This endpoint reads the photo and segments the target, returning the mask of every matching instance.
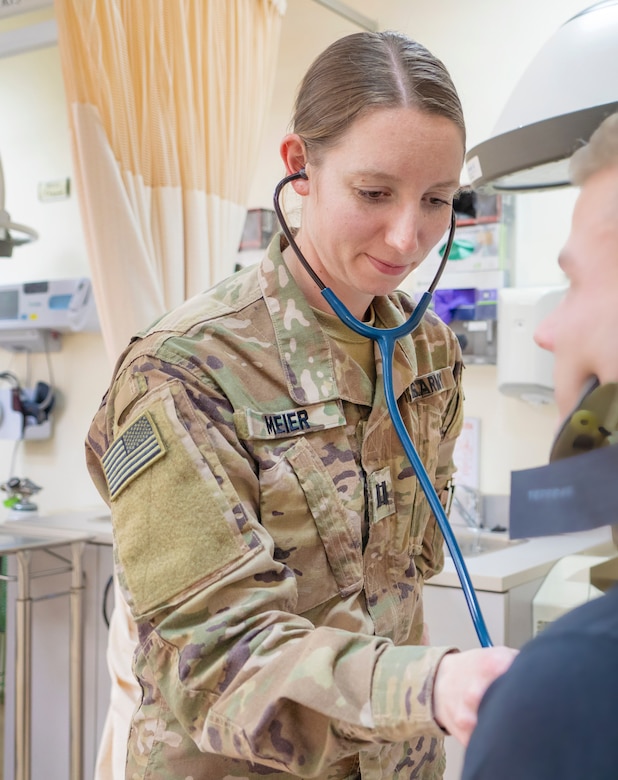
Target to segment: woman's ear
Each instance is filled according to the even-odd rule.
[[[307,161],[306,156],[306,150],[304,142],[298,134],[291,133],[285,136],[282,141],[280,147],[280,153],[285,166],[287,176],[305,169]],[[307,195],[309,191],[309,183],[306,177],[295,180],[291,183],[296,193],[300,195]]]

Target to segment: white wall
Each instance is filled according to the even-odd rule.
[[[38,182],[72,176],[68,130],[58,51],[52,48],[0,61],[0,151],[5,171],[8,209],[13,219],[36,228],[42,236],[37,243],[16,250],[12,259],[0,259],[0,283],[89,274],[75,194],[64,202],[40,203],[37,198]],[[585,0],[468,0],[347,0],[348,5],[379,21],[381,28],[399,29],[419,39],[446,62],[459,89],[467,118],[469,147],[491,133],[506,96],[533,55],[561,23],[590,3]],[[23,443],[15,471],[45,487],[38,499],[43,511],[99,503],[83,464],[83,439],[107,383],[110,371],[99,335],[79,334],[65,337],[63,351],[52,356],[55,382],[61,395],[53,438],[47,441]],[[470,366],[466,372],[466,413],[482,418],[482,452],[481,487],[487,492],[508,492],[510,470],[545,462],[555,421],[555,408],[532,409],[520,402],[497,395],[494,367]],[[329,42],[358,28],[311,0],[289,0],[284,22],[275,95],[252,189],[249,206],[271,208],[273,186],[283,173],[277,149],[289,122],[295,89],[309,63]],[[551,284],[562,281],[554,260],[568,228],[573,191],[518,197],[516,280],[518,284]],[[0,350],[0,370],[12,369],[22,377],[29,371],[24,361]],[[0,480],[7,478],[13,444],[0,440]],[[33,380],[48,380],[44,356],[35,356],[29,369]]]
[[[40,240],[15,249],[11,258],[0,258],[0,284],[68,277],[90,276],[75,193],[66,201],[40,202],[37,194],[38,182],[72,177],[68,124],[57,46],[38,51],[0,60],[0,152],[5,175],[6,207],[13,221],[30,226],[39,232]],[[0,440],[0,483],[10,476],[28,477],[44,489],[35,498],[41,511],[48,512],[74,507],[83,507],[102,503],[87,474],[84,461],[84,439],[90,422],[108,382],[110,370],[100,335],[90,333],[64,335],[62,351],[50,355],[54,387],[58,390],[52,437],[46,440],[22,442],[16,449],[14,441]],[[25,385],[33,386],[38,380],[51,381],[45,354],[35,354],[29,358],[0,349],[0,371],[12,370]],[[14,456],[15,469],[9,473]]]

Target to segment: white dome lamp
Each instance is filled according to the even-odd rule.
[[[36,240],[39,234],[31,228],[12,222],[8,213],[5,208],[5,193],[3,171],[0,159],[0,257],[12,257],[12,252],[14,247]]]
[[[546,43],[525,71],[503,110],[491,138],[471,149],[466,156],[466,164],[471,186],[481,192],[496,193],[523,192],[561,187],[569,185],[568,161],[573,152],[587,141],[604,118],[618,110],[618,0],[605,0],[586,8],[562,25]]]

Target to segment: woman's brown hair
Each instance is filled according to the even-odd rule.
[[[456,89],[444,64],[422,45],[400,33],[387,31],[356,33],[337,40],[321,53],[309,68],[298,90],[292,124],[292,131],[298,134],[305,143],[309,159],[316,165],[320,160],[320,152],[335,145],[357,118],[375,108],[410,107],[451,119],[460,129],[465,147],[465,126],[462,108]]]

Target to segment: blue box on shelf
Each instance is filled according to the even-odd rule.
[[[443,321],[447,324],[453,320],[497,320],[497,305],[498,293],[497,289],[477,289],[473,288],[457,289],[439,289],[434,291],[433,300],[433,308]]]

